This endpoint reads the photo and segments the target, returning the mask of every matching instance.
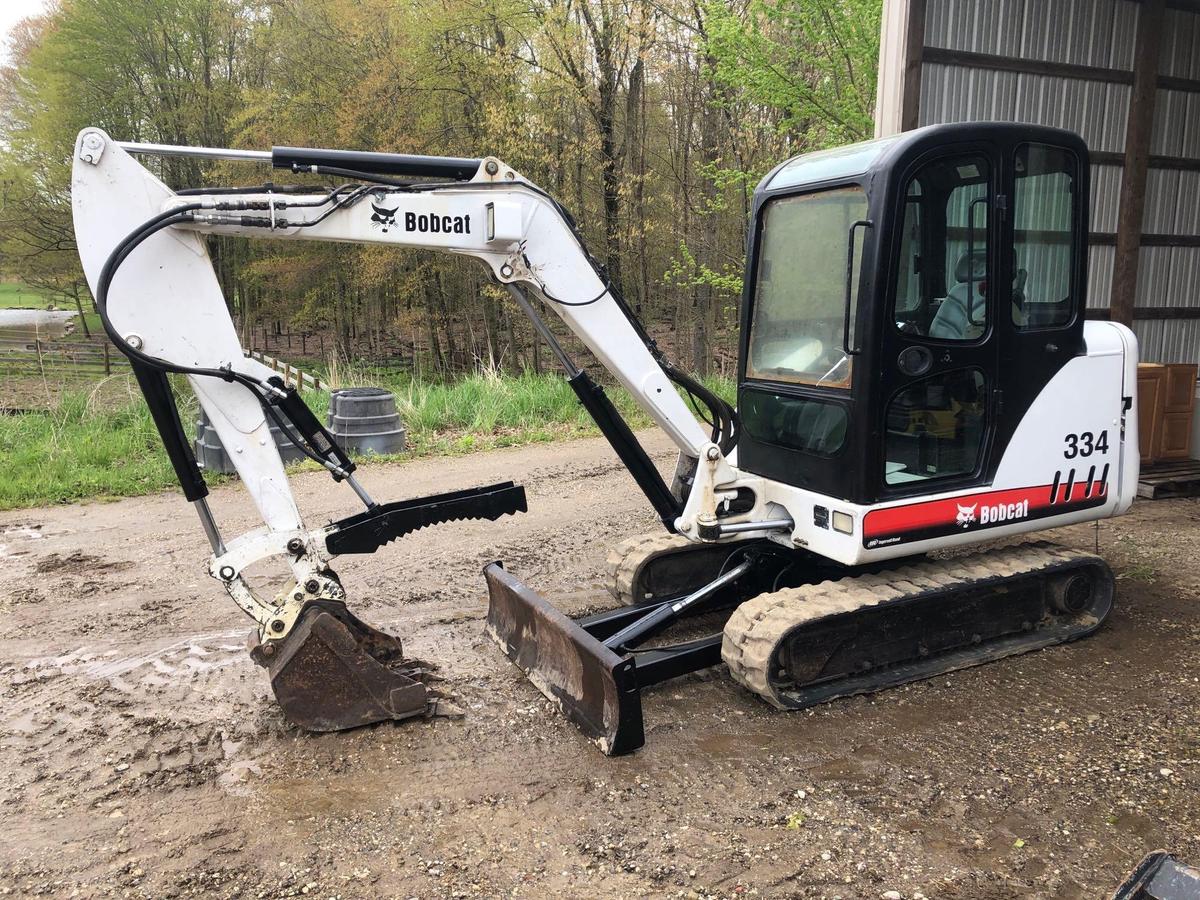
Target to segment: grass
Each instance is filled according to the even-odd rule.
[[[25,308],[44,309],[51,303],[43,293],[20,282],[0,282],[0,308]]]
[[[102,497],[130,496],[159,490],[174,483],[173,473],[144,402],[129,402],[117,408],[100,409],[93,406],[87,393],[66,393],[55,411],[0,417],[0,510]]]
[[[83,500],[135,496],[174,487],[176,482],[147,409],[141,399],[99,403],[91,393],[66,393],[58,407],[50,412],[0,417],[0,510]],[[398,409],[407,432],[408,451],[382,460],[454,454],[595,435],[599,433],[565,381],[558,375],[501,376],[495,373],[480,373],[451,382],[428,383],[402,377],[374,381],[396,392]],[[608,394],[633,428],[647,427],[651,422],[623,389],[612,387]],[[194,399],[184,390],[181,401],[181,415],[190,438],[196,410]],[[327,410],[328,394],[310,392],[305,399],[323,421]],[[733,394],[732,382],[717,380],[708,385],[727,398]],[[312,462],[300,466],[316,469]]]

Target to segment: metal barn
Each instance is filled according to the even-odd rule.
[[[878,137],[928,124],[975,120],[1024,121],[1072,129],[1084,137],[1092,152],[1088,316],[1113,318],[1132,326],[1140,339],[1143,362],[1200,363],[1200,0],[884,0],[876,123]]]

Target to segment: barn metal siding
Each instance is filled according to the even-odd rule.
[[[924,44],[928,47],[1047,62],[1131,71],[1140,4],[1131,0],[926,0]],[[1127,84],[1002,71],[926,61],[921,68],[919,124],[980,120],[1025,121],[1070,129],[1080,134],[1094,151],[1122,154],[1132,88]],[[1143,246],[1140,252],[1136,306],[1200,307],[1200,247]],[[1200,236],[1200,172],[1149,168],[1143,229],[1147,235]],[[1160,88],[1157,93],[1151,155],[1200,159],[1200,93]],[[1200,320],[1158,318],[1137,321],[1135,329],[1142,341],[1142,358],[1147,361],[1194,362],[1200,359]],[[1164,24],[1159,69],[1163,76],[1200,80],[1200,14],[1168,8]],[[1122,175],[1120,165],[1094,164],[1091,173],[1091,231],[1105,236],[1116,232]],[[1116,254],[1110,240],[1092,244],[1088,257],[1088,308],[1107,309]]]
[[[1200,171],[1161,170],[1152,168],[1148,170],[1146,204],[1144,219],[1144,232],[1152,234],[1191,235],[1200,234]]]
[[[1160,74],[1181,78],[1200,79],[1200,17],[1193,13],[1168,8],[1165,12],[1159,68]]]
[[[1115,261],[1115,247],[1111,245],[1094,245],[1089,248],[1088,283],[1088,293],[1086,306],[1091,309],[1108,309],[1110,300],[1110,289]]]
[[[1132,69],[1133,55],[1132,36],[1136,29],[1138,6],[1125,0],[1060,0],[1054,3],[1043,0],[929,0],[926,7],[926,46],[1031,59],[1110,68]]]
[[[1106,165],[1093,165],[1091,171],[1090,209],[1091,216],[1090,230],[1094,232],[1111,233],[1116,232],[1122,170],[1120,166]]]
[[[1200,94],[1161,89],[1157,91],[1154,127],[1151,142],[1151,154],[1192,158],[1200,158]]]
[[[1068,129],[1080,134],[1093,150],[1123,152],[1125,122],[1131,89],[1128,85],[1091,82],[1052,76],[1034,75],[929,63],[923,66],[919,118],[921,125],[965,121],[1023,121]]]
[[[1142,361],[1169,363],[1196,363],[1200,356],[1200,320],[1136,320],[1133,329],[1139,340],[1140,357]]]

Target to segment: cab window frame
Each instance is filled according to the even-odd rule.
[[[1009,325],[1017,335],[1034,335],[1071,330],[1085,313],[1086,298],[1081,295],[1085,282],[1080,276],[1089,264],[1088,223],[1083,222],[1084,197],[1079,189],[1081,183],[1086,184],[1083,171],[1084,164],[1075,149],[1064,145],[1039,141],[1025,140],[1013,146],[1011,159],[1006,161],[1006,189],[1012,197],[1013,212],[1006,229],[1005,244],[1012,247],[1013,257],[1009,265],[1013,272],[1017,272],[1017,185],[1016,160],[1021,153],[1031,147],[1046,148],[1060,153],[1071,160],[1073,167],[1072,177],[1071,230],[1069,272],[1069,284],[1070,316],[1062,323],[1038,326],[1023,326],[1008,317]]]
[[[760,263],[754,267],[742,290],[745,309],[742,320],[740,375],[746,386],[780,388],[778,392],[796,396],[811,393],[815,399],[839,398],[845,400],[851,396],[859,367],[854,361],[855,354],[849,354],[849,370],[843,379],[821,383],[794,379],[787,380],[762,373],[756,374],[751,364],[753,328],[758,310],[760,273],[767,212],[774,202],[848,189],[858,189],[866,201],[866,218],[871,220],[871,209],[875,201],[871,186],[863,174],[852,177],[839,177],[822,182],[806,184],[800,189],[790,187],[769,192],[754,211],[753,246],[746,248]],[[874,257],[877,238],[874,228],[860,229],[862,236],[855,249],[854,293],[851,299],[850,319],[851,343],[862,334],[863,325],[859,320],[864,305],[863,295],[874,290],[875,276],[867,266]],[[838,294],[844,303],[845,295],[843,290]]]
[[[984,231],[986,241],[987,279],[992,281],[1000,271],[999,247],[1002,242],[1001,216],[996,214],[995,199],[1001,194],[1008,167],[998,165],[991,148],[974,143],[948,145],[929,150],[913,161],[898,176],[893,214],[900,227],[895,228],[888,249],[884,303],[886,326],[906,340],[947,349],[954,348],[977,347],[986,343],[997,332],[999,315],[993,294],[985,297],[986,320],[984,329],[978,336],[968,339],[946,338],[903,331],[898,320],[900,295],[899,280],[906,267],[901,258],[908,241],[905,231],[909,203],[916,202],[921,220],[922,259],[927,253],[925,229],[929,220],[923,200],[925,192],[915,197],[908,195],[917,175],[932,164],[974,156],[984,161],[987,167],[985,196],[988,201],[986,225]],[[922,285],[928,276],[924,266],[918,277]],[[939,250],[945,251],[945,238],[943,234],[943,245]],[[948,283],[943,287],[948,294],[950,287]],[[947,273],[943,273],[943,280],[948,282]]]
[[[770,395],[797,403],[809,403],[836,410],[841,416],[844,430],[836,448],[822,451],[787,442],[782,432],[772,432],[770,436],[757,433],[751,419],[743,415],[743,426],[749,436],[758,442],[816,458],[831,459],[841,455],[851,441],[853,406],[845,397],[845,392],[840,390],[836,393],[817,393],[807,386],[783,382],[779,383],[766,381],[747,381],[744,388],[752,394]],[[744,403],[739,406],[739,414],[742,414]]]
[[[883,400],[880,411],[883,416],[882,437],[880,444],[880,485],[883,498],[889,498],[930,493],[931,487],[937,493],[977,483],[983,473],[991,446],[994,420],[994,410],[989,398],[992,384],[984,367],[974,363],[943,370],[918,378],[890,392]],[[979,375],[983,397],[978,444],[973,469],[966,471],[895,481],[890,480],[886,470],[889,432],[886,419],[899,397],[907,391],[940,377],[945,378],[964,375],[969,373]]]

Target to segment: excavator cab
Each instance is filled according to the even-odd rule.
[[[1073,132],[1002,122],[933,127],[793,159],[770,172],[756,191],[745,283],[738,404],[743,424],[736,464],[745,471],[863,505],[989,484],[1022,416],[1056,372],[1083,350],[1088,174],[1088,148]]]

